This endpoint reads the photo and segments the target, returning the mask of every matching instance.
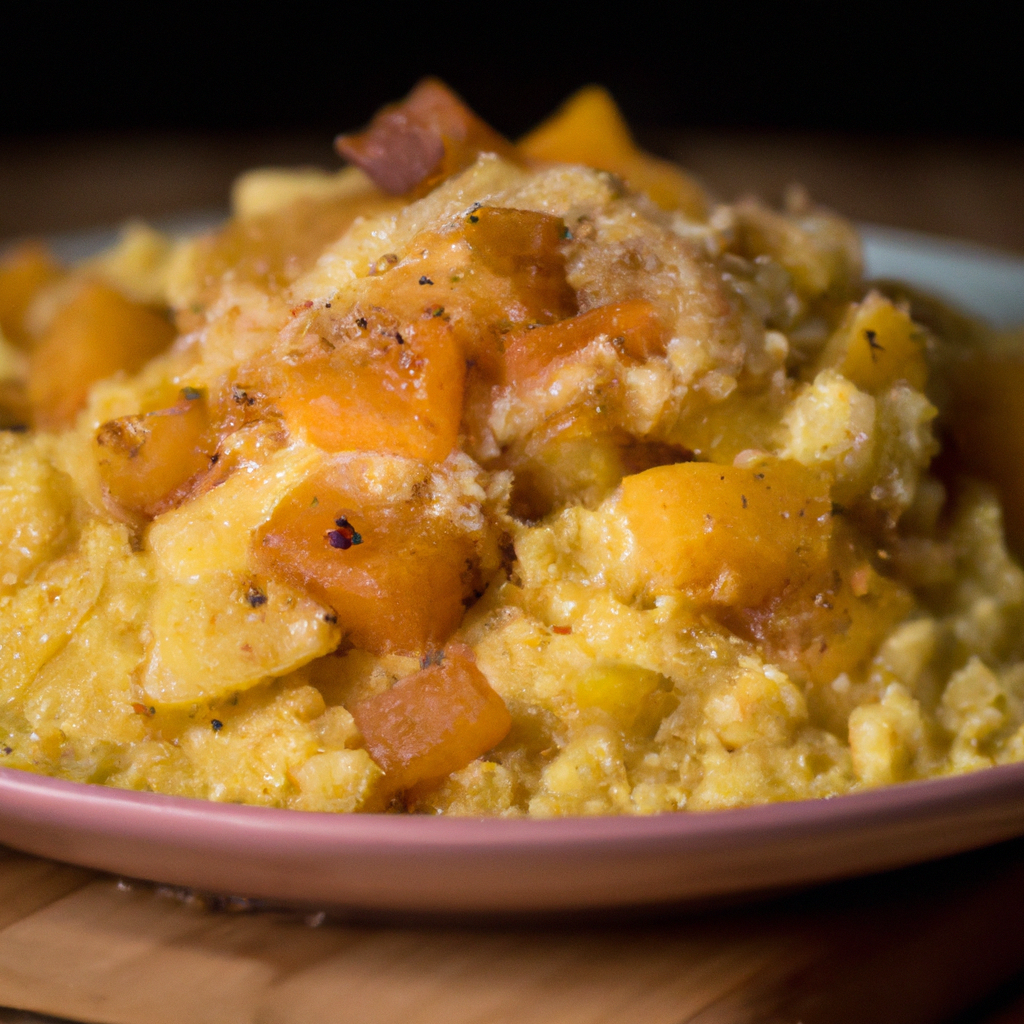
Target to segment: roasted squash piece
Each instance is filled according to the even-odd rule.
[[[664,210],[679,210],[698,220],[707,216],[708,202],[701,185],[675,165],[652,156],[637,146],[620,111],[609,93],[601,87],[589,86],[576,93],[551,117],[518,142],[520,153],[533,160],[578,163],[617,174],[634,190],[645,193]]]
[[[269,521],[257,532],[252,555],[263,572],[289,580],[333,608],[350,645],[377,653],[418,654],[441,646],[457,627],[474,584],[472,542],[445,518],[431,516],[425,500],[414,487],[412,497],[394,500],[375,483],[373,460],[353,458],[328,462],[279,504]]]
[[[476,666],[472,650],[461,643],[448,645],[440,661],[403,679],[387,691],[351,709],[370,755],[385,773],[385,784],[397,793],[419,783],[438,780],[462,768],[498,744],[508,734],[512,723],[507,707]]]
[[[810,579],[826,561],[832,528],[832,511],[826,482],[796,462],[767,458],[742,467],[691,462],[658,467],[624,479],[619,508],[636,540],[636,563],[649,591],[655,594],[679,589],[709,604],[739,607],[757,606]]]
[[[184,388],[176,405],[144,414],[127,416],[104,424],[96,434],[98,469],[108,495],[123,511],[150,519],[176,505],[187,496],[192,486],[210,467],[217,448],[217,437],[212,425],[205,396],[196,389]]]
[[[575,294],[566,281],[564,256],[560,249],[568,235],[562,220],[546,214],[516,209],[481,206],[469,213],[464,224],[465,236],[473,252],[491,272],[509,280],[522,306],[521,310],[509,310],[511,322],[529,321],[547,323],[577,312]]]
[[[45,429],[57,429],[71,425],[77,414],[86,404],[88,393],[93,384],[119,371],[134,372],[170,344],[176,332],[169,321],[149,307],[129,300],[113,288],[98,282],[88,282],[59,310],[31,353],[28,388],[35,426]]]
[[[596,308],[556,323],[519,329],[506,336],[504,359],[504,383],[513,386],[534,377],[555,361],[569,356],[601,337],[605,337],[629,357],[640,361],[664,353],[668,335],[661,318],[652,304],[644,300],[630,300]]]
[[[818,365],[818,369],[832,368],[846,377],[862,390],[876,394],[902,379],[918,390],[923,390],[928,375],[925,357],[926,332],[914,322],[907,313],[876,292],[870,292],[861,303],[852,306],[843,322],[827,344]]]
[[[518,159],[514,147],[470,110],[456,94],[437,79],[427,78],[420,82],[403,102],[384,107],[362,133],[338,136],[335,145],[340,155],[366,172],[381,189],[393,195],[401,195],[416,189],[422,195],[444,179],[471,165],[481,152],[491,152],[513,160]]]
[[[307,338],[313,342],[291,365],[272,368],[269,389],[291,430],[303,430],[308,440],[327,451],[374,451],[442,462],[456,445],[462,409],[465,362],[450,325],[440,318],[428,316],[406,323],[380,309],[367,310],[365,316],[357,309],[337,318],[324,309],[312,318]]]
[[[0,262],[0,331],[7,340],[21,347],[26,347],[30,339],[25,323],[25,315],[31,302],[42,288],[60,278],[62,270],[53,260],[44,246],[38,243],[25,243],[5,255]]]

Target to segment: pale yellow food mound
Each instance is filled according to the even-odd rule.
[[[857,236],[845,221],[801,202],[781,214],[753,202],[716,206],[679,172],[630,149],[573,159],[573,126],[555,120],[511,156],[484,152],[419,196],[389,197],[355,167],[336,174],[254,171],[237,185],[235,220],[214,237],[177,240],[134,226],[113,250],[70,272],[39,270],[0,343],[0,406],[9,428],[0,433],[0,765],[131,789],[309,810],[548,816],[697,810],[825,796],[1024,759],[1024,573],[1007,551],[997,491],[963,474],[964,458],[933,472],[939,433],[955,437],[956,347],[989,344],[985,330],[932,310],[924,325],[898,294],[863,282]],[[95,370],[88,331],[128,337],[121,360]],[[25,252],[9,261],[10,281],[36,258]]]

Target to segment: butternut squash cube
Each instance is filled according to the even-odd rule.
[[[441,779],[460,769],[498,744],[508,733],[513,722],[504,703],[475,664],[471,649],[459,643],[448,646],[440,663],[425,668],[402,680],[389,690],[357,706],[351,711],[371,756],[385,773],[385,783],[394,791],[402,791],[422,782]]]
[[[918,390],[923,390],[927,377],[923,330],[911,320],[909,315],[876,292],[871,292],[862,302],[852,307],[843,323],[829,341],[822,355],[820,368],[833,368],[864,391],[877,394],[902,379]]]
[[[43,287],[55,281],[62,275],[62,271],[42,245],[37,243],[25,243],[4,256],[0,263],[0,331],[6,339],[19,346],[26,346],[30,340],[24,321],[29,306],[36,295]]]
[[[547,214],[515,209],[481,206],[470,212],[465,219],[464,233],[473,253],[492,274],[509,280],[522,308],[514,312],[513,322],[532,321],[546,323],[574,314],[577,308],[575,294],[567,282],[565,272],[565,259],[561,249],[569,235],[561,219]]]
[[[556,360],[567,358],[603,335],[631,358],[639,361],[664,353],[668,335],[660,316],[652,304],[643,300],[631,300],[596,308],[556,323],[517,330],[506,337],[504,359],[504,384],[515,385],[536,376]]]
[[[380,452],[432,461],[443,461],[456,445],[461,417],[465,363],[449,324],[434,316],[404,324],[379,312],[362,317],[357,313],[319,327],[327,343],[319,345],[279,375],[277,404],[290,428],[304,431],[308,440],[328,452],[355,450]]]
[[[708,202],[701,185],[675,165],[652,156],[637,146],[620,111],[609,93],[601,87],[589,86],[576,93],[551,117],[518,142],[519,150],[529,159],[582,164],[619,175],[631,188],[648,195],[663,210],[679,210],[696,219],[702,219],[707,215]]]
[[[279,504],[268,522],[256,533],[253,556],[263,571],[296,584],[333,608],[350,645],[376,653],[418,654],[441,646],[458,626],[474,582],[474,547],[469,539],[444,518],[429,515],[425,498],[416,496],[395,500],[373,487],[371,460],[356,459],[328,463],[314,473]]]
[[[198,391],[188,388],[182,390],[180,399],[174,406],[148,413],[124,417],[104,424],[96,434],[99,473],[108,494],[121,508],[130,513],[152,518],[183,500],[198,477],[208,470],[217,447],[217,437],[212,427],[205,397]]]
[[[767,459],[742,467],[690,462],[657,467],[623,479],[619,509],[636,539],[635,559],[639,574],[652,594],[682,590],[701,602],[730,606],[757,606],[802,583],[826,562],[832,527],[831,505],[826,482],[794,461]]]
[[[110,286],[97,282],[86,283],[73,299],[59,310],[31,354],[28,387],[35,425],[44,429],[57,429],[71,425],[79,411],[85,407],[89,391],[93,384],[119,371],[134,372],[170,344],[176,332],[169,321],[147,306],[131,301]]]
[[[878,574],[864,559],[857,565],[844,558],[833,563],[831,572],[820,573],[768,609],[759,609],[731,620],[728,624],[738,633],[762,644],[767,657],[793,674],[821,686],[829,684],[843,672],[855,676],[913,607],[913,597],[903,585]]]
[[[339,136],[335,144],[340,155],[365,171],[381,189],[393,195],[400,195],[416,189],[422,194],[446,178],[471,165],[481,152],[494,152],[511,159],[517,155],[510,144],[469,109],[455,93],[437,79],[426,78],[400,103],[384,107],[362,133]]]

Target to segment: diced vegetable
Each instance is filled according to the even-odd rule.
[[[472,650],[460,644],[451,644],[440,662],[406,677],[389,690],[353,708],[352,713],[372,758],[384,770],[386,784],[400,792],[419,783],[442,778],[460,769],[498,744],[511,729],[511,718],[504,703],[475,664]]]
[[[447,86],[435,79],[428,78],[420,82],[404,101],[382,109],[363,133],[339,136],[335,144],[340,155],[365,171],[381,189],[393,195],[408,193],[419,186],[419,192],[425,192],[446,178],[471,165],[481,152],[493,152],[510,159],[517,157],[514,148],[467,107]]]
[[[876,292],[872,292],[860,303],[852,307],[844,322],[829,341],[822,355],[819,368],[833,368],[863,390],[876,394],[902,379],[918,390],[923,390],[927,377],[925,357],[925,331],[911,320],[909,315]]]
[[[363,316],[356,311],[343,318],[332,319],[325,310],[314,319],[311,329],[323,339],[290,366],[271,371],[278,377],[269,387],[291,429],[301,429],[311,442],[330,452],[351,450],[374,451],[441,462],[455,447],[461,415],[465,364],[449,323],[431,316],[407,324],[377,308]]]
[[[425,497],[391,500],[366,479],[366,464],[356,459],[327,463],[280,503],[269,521],[257,533],[253,551],[255,559],[265,572],[291,580],[334,609],[343,632],[352,645],[371,651],[419,654],[442,645],[457,627],[473,585],[473,546],[451,521],[429,515]]]
[[[57,313],[31,353],[28,388],[35,424],[43,429],[56,429],[70,425],[86,403],[89,390],[94,383],[119,371],[135,372],[172,341],[175,331],[169,321],[147,306],[131,301],[107,285],[90,281]]]
[[[675,165],[647,154],[636,145],[623,117],[609,93],[599,86],[590,86],[579,91],[555,114],[519,142],[519,151],[532,160],[579,163],[619,175],[631,188],[645,193],[664,210],[679,210],[697,219],[707,216],[707,199],[699,184]]]
[[[596,308],[577,316],[547,325],[521,329],[508,335],[505,342],[504,367],[504,383],[514,385],[535,376],[556,360],[570,356],[598,338],[604,337],[633,359],[640,360],[664,353],[668,332],[653,305],[643,300],[632,300]]]
[[[889,635],[895,626],[907,616],[913,606],[912,596],[905,587],[878,574],[865,560],[843,564],[845,560],[837,559],[841,567],[812,580],[771,607],[729,621],[737,632],[763,643],[767,657],[819,685],[830,684],[842,672],[856,674],[876,652],[881,639]]]
[[[0,262],[0,331],[6,339],[19,346],[26,346],[30,340],[25,323],[25,315],[31,302],[43,287],[59,279],[62,271],[42,245],[35,243],[25,243],[7,254]]]
[[[126,512],[151,518],[174,506],[187,497],[194,482],[208,470],[217,447],[217,437],[212,427],[205,397],[197,390],[186,388],[175,405],[149,413],[124,417],[104,424],[96,434],[98,466],[101,479],[110,497]]]
[[[492,273],[509,280],[522,307],[511,321],[548,323],[576,312],[576,298],[565,277],[565,259],[559,247],[566,241],[566,229],[561,219],[545,214],[522,210],[480,206],[467,215],[464,226],[465,236],[472,250]]]
[[[826,482],[796,462],[766,458],[744,468],[692,462],[654,468],[623,479],[620,510],[636,539],[636,559],[640,572],[653,594],[681,589],[699,600],[726,606],[756,606],[807,580],[826,561],[833,520]]]

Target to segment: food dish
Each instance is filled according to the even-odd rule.
[[[141,230],[69,276],[28,252],[8,268],[7,418],[27,417],[41,432],[6,438],[3,678],[8,765],[131,789],[309,810],[553,816],[711,809],[822,796],[1018,760],[1024,750],[1020,640],[1024,578],[1004,547],[998,502],[989,490],[957,482],[962,465],[931,474],[936,409],[922,389],[932,373],[952,439],[981,453],[996,485],[1014,486],[971,403],[1016,364],[985,329],[895,285],[865,288],[853,229],[795,195],[786,215],[749,202],[714,209],[684,173],[637,151],[601,94],[588,92],[514,148],[434,82],[339,146],[367,174],[255,174],[239,184],[236,220],[216,235],[178,245]],[[177,331],[152,306],[173,310]]]

